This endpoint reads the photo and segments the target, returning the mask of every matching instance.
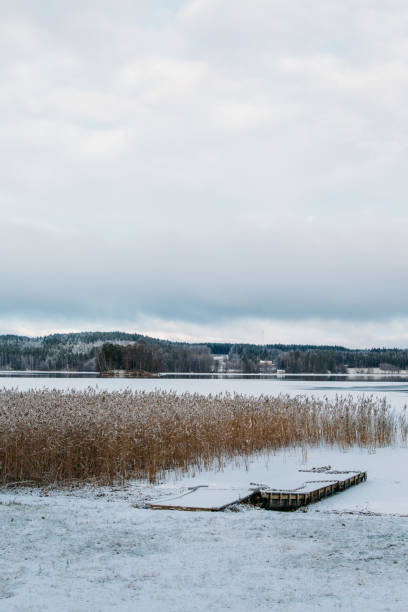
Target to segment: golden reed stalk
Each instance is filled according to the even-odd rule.
[[[395,415],[386,401],[368,397],[339,396],[334,399],[287,395],[252,397],[226,394],[213,396],[186,393],[129,391],[102,392],[90,388],[85,391],[32,390],[25,392],[3,389],[0,393],[0,484],[31,480],[40,484],[94,481],[111,484],[115,479],[142,478],[154,482],[169,470],[198,470],[216,465],[220,467],[229,459],[289,448],[303,448],[319,445],[336,445],[343,450],[355,446],[370,448],[391,445],[407,439],[407,420],[405,414]]]

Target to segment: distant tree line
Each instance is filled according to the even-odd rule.
[[[277,369],[282,369],[289,373],[346,373],[348,368],[366,369],[373,368],[380,368],[384,370],[393,371],[408,369],[408,350],[402,349],[372,349],[368,350],[350,349],[342,347],[287,345],[238,345],[231,345],[228,356],[228,362],[245,372],[252,373],[260,370],[260,360],[266,360],[273,361]]]
[[[83,332],[68,334],[55,334],[35,338],[13,335],[0,336],[0,370],[91,371],[107,372],[114,370],[124,370],[138,372],[206,372],[217,371],[222,357],[224,370],[234,370],[246,373],[256,373],[261,371],[261,361],[273,362],[275,368],[282,369],[289,373],[344,373],[349,368],[379,368],[390,371],[408,369],[408,349],[382,349],[359,350],[336,346],[268,344],[264,345],[223,343],[209,343],[193,344],[166,341],[138,334],[130,334],[123,332]]]

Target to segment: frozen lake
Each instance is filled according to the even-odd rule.
[[[36,388],[75,389],[80,390],[89,387],[110,391],[127,389],[151,391],[155,389],[170,390],[180,393],[187,392],[204,394],[237,393],[256,396],[286,394],[295,395],[300,394],[333,397],[337,394],[370,395],[385,397],[392,406],[399,409],[408,404],[408,382],[401,381],[375,380],[309,380],[284,378],[280,379],[230,378],[196,378],[192,377],[180,378],[101,378],[82,376],[78,377],[11,376],[0,375],[0,387],[13,388],[24,390]]]

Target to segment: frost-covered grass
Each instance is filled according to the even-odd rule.
[[[339,396],[333,399],[286,395],[253,397],[223,394],[217,396],[159,391],[147,392],[130,390],[107,392],[90,389],[83,391],[33,390],[22,392],[4,389],[0,393],[0,482],[33,481],[42,484],[57,482],[63,483],[95,479],[100,483],[108,483],[117,478],[146,478],[153,482],[171,470],[205,469],[217,462],[220,467],[227,460],[238,456],[243,460],[257,453],[269,452],[284,448],[311,447],[321,445],[336,445],[343,449],[353,447],[375,448],[391,445],[407,437],[407,422],[404,413],[396,415],[384,400],[368,396]]]
[[[130,508],[118,503],[114,509],[105,502],[73,499],[66,501],[50,500],[39,505],[30,503],[16,508],[0,506],[0,515],[7,530],[0,538],[1,550],[0,608],[6,612],[41,612],[45,610],[67,612],[149,611],[154,612],[208,611],[291,610],[300,612],[320,610],[403,610],[408,597],[407,518],[323,515],[317,512],[286,514],[250,510],[246,512],[211,514],[157,512]]]

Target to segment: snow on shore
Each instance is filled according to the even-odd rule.
[[[314,449],[309,452],[307,466],[332,464],[335,468],[368,468],[368,481],[310,507],[307,512],[284,513],[244,508],[237,512],[210,513],[200,512],[155,511],[142,508],[146,501],[155,497],[184,490],[189,485],[203,482],[221,484],[251,482],[283,483],[302,466],[300,453],[280,453],[266,461],[262,458],[254,459],[247,470],[230,465],[223,471],[178,478],[174,477],[159,485],[151,486],[145,483],[130,483],[122,487],[82,488],[70,491],[40,491],[1,489],[0,494],[0,608],[4,612],[83,611],[133,610],[155,612],[246,610],[341,610],[401,610],[408,599],[408,518],[392,514],[408,514],[408,486],[404,466],[408,457],[408,449],[379,449],[374,455],[360,450],[344,453],[327,449]]]
[[[268,610],[272,609],[311,610],[361,609],[382,610],[401,610],[408,598],[407,569],[408,519],[325,515],[316,512],[284,514],[257,510],[235,513],[188,513],[136,510],[123,503],[108,503],[104,500],[49,498],[0,507],[3,525],[1,566],[0,601],[1,609],[7,611],[139,610],[143,611],[220,610]]]

